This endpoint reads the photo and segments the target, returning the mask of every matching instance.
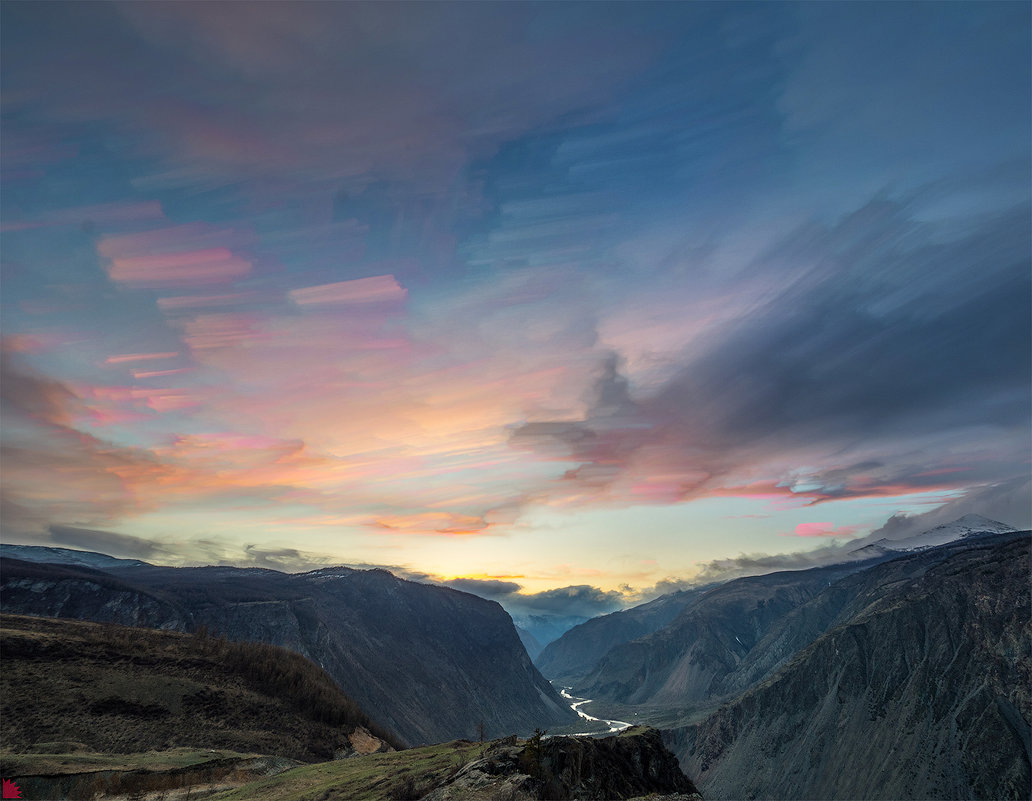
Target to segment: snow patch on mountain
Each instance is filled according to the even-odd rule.
[[[110,568],[147,566],[148,563],[134,559],[122,559],[100,553],[55,547],[6,544],[0,544],[0,556],[38,563],[60,564],[95,568],[100,569]]]
[[[1012,526],[975,514],[968,514],[949,523],[938,526],[916,535],[898,539],[882,538],[872,542],[861,542],[849,552],[851,556],[869,557],[898,552],[912,552],[938,546],[968,538],[1016,531]]]

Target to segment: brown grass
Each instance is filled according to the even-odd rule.
[[[5,751],[25,752],[45,742],[72,741],[95,753],[130,753],[186,747],[223,749],[247,753],[273,753],[304,761],[329,760],[336,749],[348,746],[346,735],[360,725],[391,741],[322,670],[301,656],[271,645],[229,642],[208,637],[77,621],[5,615],[0,616],[0,714],[3,720]]]

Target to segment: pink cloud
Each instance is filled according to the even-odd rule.
[[[797,525],[795,529],[795,536],[806,537],[839,537],[852,535],[857,528],[856,526],[845,526],[836,528],[834,524],[830,522],[815,522],[811,523],[802,523]]]
[[[179,368],[164,370],[140,370],[135,368],[131,368],[132,376],[137,379],[158,377],[188,372],[192,368]]]
[[[231,350],[247,343],[266,338],[269,334],[264,329],[264,320],[256,315],[250,314],[214,313],[198,315],[183,322],[183,342],[197,355],[198,351],[216,350],[220,351]]]
[[[31,353],[44,351],[60,344],[60,339],[52,335],[48,336],[41,336],[21,334],[14,334],[3,338],[3,351],[9,353]]]
[[[114,420],[125,413],[148,408],[159,413],[173,411],[198,406],[201,402],[200,397],[195,393],[185,389],[175,388],[150,388],[104,385],[92,386],[83,384],[73,385],[74,392],[85,404],[94,420]]]
[[[212,295],[202,295],[163,297],[157,300],[158,307],[163,311],[173,311],[183,309],[208,308],[239,304],[243,302],[255,300],[257,296],[255,292],[240,292]]]
[[[180,352],[175,351],[173,352],[139,353],[114,355],[107,358],[104,363],[111,364],[118,364],[128,362],[142,361],[160,359],[168,359],[178,357]]]
[[[444,512],[423,512],[418,514],[382,516],[376,519],[375,525],[380,528],[400,533],[424,534],[424,533],[453,535],[457,536],[481,534],[492,525],[480,517]]]
[[[97,252],[102,258],[111,260],[199,250],[215,249],[220,247],[238,249],[250,243],[254,238],[237,230],[221,228],[198,222],[156,229],[138,233],[104,237],[96,245]]]
[[[288,294],[291,300],[298,305],[331,304],[353,304],[395,302],[403,301],[407,295],[407,290],[402,287],[392,275],[377,276],[292,290]]]
[[[227,248],[214,248],[206,250],[191,251],[149,256],[113,259],[106,270],[112,281],[143,287],[161,287],[180,284],[202,284],[225,283],[248,274],[251,269],[251,262],[235,257]]]

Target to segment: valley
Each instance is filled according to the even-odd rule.
[[[990,521],[981,530],[968,519],[885,549],[872,558],[807,570],[736,579],[693,596],[665,625],[627,627],[623,612],[590,621],[595,631],[612,631],[610,649],[601,657],[580,626],[547,647],[537,661],[547,670],[560,671],[566,694],[596,699],[585,706],[593,716],[633,721],[658,727],[706,798],[1021,798],[1032,785],[1029,748],[1032,622],[1027,581],[1030,570],[1030,535]],[[578,664],[582,675],[571,675],[570,666]]]
[[[1029,606],[1030,534],[988,525],[981,533],[968,527],[944,543],[942,531],[869,557],[816,568],[745,577],[677,593],[576,625],[540,651],[535,670],[511,620],[498,605],[454,590],[403,581],[384,571],[335,568],[299,574],[229,568],[167,568],[21,548],[17,555],[64,561],[0,560],[3,743],[0,770],[39,794],[65,798],[192,798],[487,799],[706,798],[1021,798],[1029,785],[1032,666]]]

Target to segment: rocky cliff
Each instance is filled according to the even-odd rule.
[[[987,798],[1028,798],[1030,786],[1029,722],[1032,718],[1032,629],[1029,605],[1030,545],[1027,533],[942,548],[882,564],[837,585],[836,597],[816,600],[796,616],[799,627],[822,618],[832,620],[831,628],[811,642],[771,677],[724,706],[701,723],[673,731],[667,739],[708,798]]]
[[[482,757],[463,767],[455,776],[423,797],[423,801],[496,801],[501,798],[510,801],[562,801],[566,799],[631,799],[646,796],[653,799],[659,794],[687,799],[701,799],[695,787],[679,768],[676,758],[664,745],[658,730],[637,726],[616,736],[597,739],[582,737],[557,737],[531,740],[524,742],[504,741],[491,745]]]

